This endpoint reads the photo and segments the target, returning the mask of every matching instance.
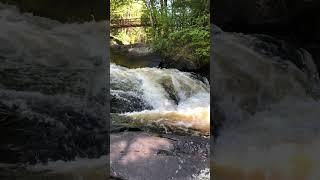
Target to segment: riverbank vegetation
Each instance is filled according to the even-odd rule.
[[[121,19],[140,18],[143,28],[138,31],[131,30],[127,30],[136,28],[118,28],[112,29],[111,34],[121,40],[128,43],[143,42],[149,44],[155,52],[166,58],[173,60],[182,60],[191,61],[195,66],[200,67],[209,64],[210,35],[209,26],[209,0],[111,0],[111,22]]]
[[[142,16],[145,9],[145,6],[142,0],[111,0],[110,3],[110,16],[111,24],[115,22],[116,23],[117,23],[122,20],[123,21],[133,19],[141,19]],[[119,40],[124,44],[145,43],[147,39],[145,29],[144,27],[134,27],[132,28],[112,28],[111,33],[111,35],[115,38]]]

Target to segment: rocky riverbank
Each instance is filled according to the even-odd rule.
[[[203,64],[199,65],[193,60],[189,58],[190,52],[177,52],[176,56],[164,57],[154,52],[153,52],[152,48],[148,45],[139,43],[130,45],[122,45],[112,40],[111,46],[111,50],[116,54],[121,54],[122,56],[126,56],[126,58],[137,59],[144,59],[145,61],[146,67],[155,67],[171,69],[177,69],[181,71],[188,72],[192,72],[200,75],[209,79],[210,75],[210,64]]]
[[[209,107],[207,107],[209,100],[208,94],[209,88],[207,81],[193,74],[179,71],[177,66],[168,67],[169,69],[156,68],[165,61],[147,46],[142,44],[128,45],[120,45],[112,44],[111,49],[111,113],[111,138],[110,156],[111,162],[111,174],[114,178],[123,179],[138,180],[146,178],[158,180],[165,179],[198,179],[204,180],[209,179],[210,175],[209,167],[210,147],[210,138],[209,131],[210,127],[209,118]]]
[[[166,134],[162,135],[144,132],[124,132],[120,133],[111,133],[111,150],[110,154],[111,166],[111,175],[123,179],[138,180],[146,178],[155,180],[172,179],[182,180],[189,179],[195,179],[203,173],[207,180],[209,177],[209,170],[205,174],[203,171],[209,168],[209,150],[210,148],[209,139],[205,137],[191,136],[182,136]]]
[[[172,126],[161,124],[156,122],[150,123],[135,120],[127,116],[116,114],[111,114],[110,143],[110,158],[111,176],[118,179],[140,180],[146,177],[156,180],[169,179],[171,178],[179,180],[191,179],[200,180],[207,180],[210,176],[210,138],[207,133],[202,133],[196,130],[180,128],[176,126]]]

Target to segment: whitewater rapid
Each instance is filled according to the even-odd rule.
[[[217,28],[214,32],[214,76],[216,102],[224,115],[223,124],[219,130],[219,134],[212,149],[214,156],[212,163],[215,178],[238,179],[319,179],[320,175],[317,170],[320,166],[317,152],[319,151],[320,123],[319,80],[319,75],[311,54],[305,50],[289,46],[284,42],[265,35],[247,35],[239,33],[224,32]]]
[[[106,21],[94,22],[64,24],[57,21],[42,17],[34,16],[30,13],[25,13],[21,14],[15,6],[11,6],[0,3],[0,21],[1,25],[0,32],[0,50],[2,65],[1,67],[12,68],[16,68],[25,65],[32,65],[32,67],[42,66],[46,67],[65,68],[94,68],[98,65],[105,65],[107,57],[106,50],[107,45],[106,42],[107,38],[106,31]]]
[[[175,69],[141,68],[131,69],[114,64],[111,64],[110,68],[111,84],[111,96],[115,98],[115,101],[120,100],[128,103],[121,106],[128,106],[135,101],[140,101],[143,107],[139,110],[127,111],[121,113],[136,120],[148,122],[159,122],[171,125],[197,129],[202,131],[209,132],[210,126],[210,86],[208,81],[204,78],[197,77],[190,73],[182,72]],[[110,106],[113,106],[112,101]]]
[[[0,101],[1,137],[5,140],[0,145],[2,152],[0,163],[9,163],[14,165],[23,164],[28,164],[32,165],[58,161],[76,162],[80,159],[98,159],[107,155],[108,143],[108,136],[107,103],[107,71],[106,61],[107,57],[106,48],[106,27],[107,21],[65,24],[47,18],[35,16],[30,13],[21,13],[16,7],[0,3],[0,21],[1,25],[0,32]]]

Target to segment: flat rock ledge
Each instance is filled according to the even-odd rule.
[[[144,132],[123,132],[119,133],[115,133],[111,134],[110,158],[111,162],[111,176],[118,179],[129,180],[141,180],[145,179],[160,180],[166,179],[179,180],[197,179],[197,175],[202,171],[209,168],[210,146],[208,137],[194,136],[162,135]]]

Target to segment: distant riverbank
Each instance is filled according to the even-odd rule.
[[[173,68],[182,71],[186,72],[190,72],[198,74],[209,79],[210,69],[210,63],[200,65],[195,63],[194,60],[190,59],[190,54],[180,52],[176,52],[177,56],[171,56],[165,57],[153,51],[153,50],[148,44],[139,43],[128,45],[124,45],[118,44],[112,41],[110,50],[111,52],[111,57],[117,57],[112,61],[117,61],[114,63],[127,67],[134,67],[132,68],[141,67],[155,67],[171,69]],[[129,58],[133,61],[128,61]],[[125,59],[127,60],[120,60]]]

